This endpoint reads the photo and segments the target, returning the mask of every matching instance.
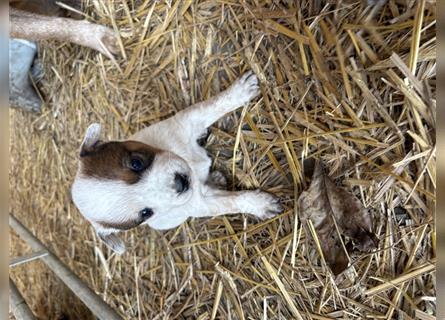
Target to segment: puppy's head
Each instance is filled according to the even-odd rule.
[[[148,223],[159,213],[181,205],[190,199],[192,191],[190,187],[190,168],[184,160],[173,153],[155,148],[137,141],[113,141],[105,142],[100,140],[100,124],[91,124],[87,130],[81,146],[79,168],[72,189],[72,197],[75,204],[80,211],[94,226],[99,237],[111,248],[118,253],[125,252],[125,244],[116,236],[116,232],[130,229],[144,223]]]

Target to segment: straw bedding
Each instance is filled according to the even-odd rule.
[[[111,26],[119,32],[122,56],[111,61],[89,49],[65,43],[42,42],[39,54],[46,74],[39,85],[46,103],[40,116],[11,109],[10,121],[11,133],[10,210],[57,255],[126,319],[411,319],[415,317],[429,320],[435,313],[435,106],[436,45],[435,40],[435,1],[387,0],[366,7],[361,1],[122,1],[91,0],[84,3],[88,19]],[[130,249],[122,256],[114,255],[102,244],[71,202],[70,188],[77,166],[77,152],[84,130],[93,120],[102,123],[107,140],[123,138],[145,126],[167,117],[195,102],[206,99],[226,88],[233,80],[248,69],[254,70],[261,82],[261,97],[213,126],[207,148],[215,160],[214,167],[224,171],[232,180],[230,189],[262,188],[279,196],[286,209],[284,213],[268,221],[259,221],[243,214],[188,221],[176,229],[160,233],[143,226],[122,235]],[[313,159],[322,159],[335,183],[345,186],[357,196],[374,217],[379,249],[369,253],[350,252],[351,267],[337,277],[328,269],[299,219],[298,195],[310,185],[309,164]],[[12,269],[11,275],[37,315],[45,319],[94,319],[90,312],[38,261]],[[11,257],[26,253],[30,250],[11,232]]]

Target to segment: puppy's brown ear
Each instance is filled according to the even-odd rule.
[[[97,231],[97,234],[102,241],[111,249],[115,252],[120,255],[124,253],[126,250],[125,244],[124,243],[117,235],[113,233],[109,233],[101,231]]]
[[[87,129],[81,145],[80,152],[80,156],[82,157],[88,154],[88,152],[92,150],[99,140],[100,136],[101,129],[101,125],[98,123],[92,123]]]

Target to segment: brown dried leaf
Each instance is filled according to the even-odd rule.
[[[341,242],[340,233],[349,238],[353,241],[355,247],[361,251],[366,251],[376,247],[377,243],[377,239],[372,232],[373,226],[373,222],[371,216],[358,199],[342,187],[337,187],[325,173],[320,163],[318,161],[315,165],[310,187],[300,195],[299,200],[300,212],[301,219],[306,226],[308,220],[312,220],[325,260],[335,275],[340,273],[345,270],[348,264],[348,258]]]

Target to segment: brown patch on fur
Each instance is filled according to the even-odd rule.
[[[143,143],[135,141],[111,141],[113,142],[98,143],[90,148],[82,149],[80,154],[81,166],[81,173],[86,176],[112,180],[121,180],[128,184],[133,184],[138,182],[146,170],[149,169],[157,153],[162,151]],[[134,157],[143,163],[143,170],[137,172],[131,169],[131,161]]]
[[[81,16],[76,13],[64,9],[57,4],[58,0],[9,0],[10,6],[17,9],[33,13],[45,15],[49,16],[70,17],[77,19],[81,19]],[[81,10],[81,0],[64,0],[60,2],[72,7],[78,10]]]

